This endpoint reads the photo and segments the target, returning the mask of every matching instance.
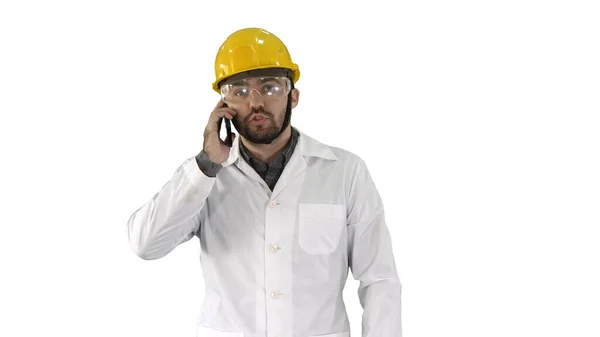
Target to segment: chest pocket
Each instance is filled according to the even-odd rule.
[[[329,254],[335,251],[339,245],[340,239],[346,225],[346,209],[344,205],[338,204],[306,203],[300,203],[298,217],[299,221],[298,238],[300,247],[308,254]]]

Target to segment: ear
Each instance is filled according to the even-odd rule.
[[[293,88],[295,89],[292,89],[291,94],[292,101],[291,106],[292,109],[296,107],[299,101],[299,95],[300,93],[298,89],[297,88]]]

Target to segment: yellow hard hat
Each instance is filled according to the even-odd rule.
[[[260,69],[271,68],[285,68],[291,70],[291,76],[294,84],[299,79],[300,73],[297,64],[293,63],[287,48],[283,42],[275,35],[261,28],[245,28],[232,33],[219,48],[215,61],[215,80],[212,85],[215,91],[219,92],[219,83],[227,78],[243,72]]]

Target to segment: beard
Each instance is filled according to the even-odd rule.
[[[277,123],[273,114],[261,108],[255,109],[253,108],[248,117],[241,123],[240,123],[234,119],[232,122],[240,135],[249,141],[256,144],[269,144],[277,138],[282,124],[281,123]],[[255,125],[250,124],[251,119],[255,118],[255,114],[261,114],[266,120],[263,124]]]

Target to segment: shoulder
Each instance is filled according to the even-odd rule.
[[[359,162],[363,160],[354,153],[346,149],[340,147],[332,146],[313,137],[301,131],[297,131],[299,135],[299,148],[303,155],[319,157],[326,159],[338,160],[344,162]]]
[[[318,159],[335,163],[333,167],[340,169],[347,173],[354,174],[360,171],[366,171],[366,166],[365,161],[357,154],[349,149],[331,145],[313,138],[306,134],[300,132],[301,137],[300,144],[300,151],[306,156],[318,157]]]
[[[352,165],[364,165],[364,160],[358,155],[350,150],[344,148],[333,146],[326,145],[330,148],[330,149],[342,163],[346,163]]]
[[[339,170],[343,171],[345,177],[350,179],[354,178],[358,175],[368,174],[368,170],[367,165],[365,161],[361,156],[349,149],[337,146],[323,145],[327,147],[336,158],[336,162],[335,166]]]

